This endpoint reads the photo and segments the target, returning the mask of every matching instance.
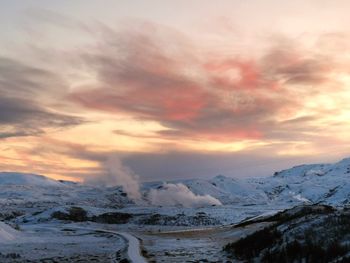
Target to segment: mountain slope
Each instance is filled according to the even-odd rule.
[[[205,195],[209,195],[219,200],[223,204],[241,204],[245,205],[250,204],[256,204],[265,203],[269,200],[266,195],[263,191],[258,189],[253,185],[249,183],[244,180],[227,177],[220,175],[209,180],[201,179],[194,179],[182,180],[170,181],[166,183],[177,184],[181,183],[186,186],[196,195],[204,196]],[[163,182],[153,182],[151,183],[144,183],[142,189],[145,194],[152,189],[158,189],[162,188]]]
[[[337,209],[330,206],[320,205],[310,205],[308,206],[298,206],[278,213],[272,216],[257,221],[243,222],[244,226],[248,228],[255,224],[268,224],[265,228],[254,232],[250,235],[244,236],[240,239],[226,245],[223,249],[236,259],[241,261],[268,262],[308,262],[312,263],[327,262],[350,262],[350,256],[349,238],[350,230],[350,214],[348,209]]]
[[[281,171],[270,177],[248,180],[249,182],[265,192],[271,200],[282,202],[295,202],[297,201],[309,203],[322,203],[336,205],[340,205],[349,203],[350,197],[350,159],[345,159],[334,164],[322,164],[304,165],[293,167],[293,168]]]
[[[0,243],[2,243],[14,240],[19,237],[19,232],[8,225],[7,224],[0,221]]]
[[[209,195],[217,199],[223,204],[253,205],[266,204],[284,204],[288,206],[303,203],[319,203],[335,205],[350,204],[350,158],[333,164],[320,164],[302,165],[277,172],[272,176],[259,178],[237,179],[220,175],[210,179],[193,179],[169,181],[166,183],[175,184],[183,184],[193,193],[200,196]],[[92,202],[103,206],[108,205],[120,205],[132,203],[120,187],[107,188],[90,186],[81,184],[57,181],[40,175],[13,173],[0,173],[0,202],[7,202],[11,199],[18,198],[22,200],[43,200],[52,202],[61,201],[87,204]],[[151,189],[162,189],[164,182],[149,182],[141,184],[141,190],[147,204],[147,195]],[[53,186],[55,191],[50,190]]]
[[[244,205],[259,204],[277,204],[295,205],[299,203],[321,203],[335,205],[342,205],[350,203],[350,157],[333,164],[318,164],[302,165],[277,172],[272,176],[259,178],[237,179],[220,175],[208,180],[202,179],[179,180],[167,182],[170,183],[181,183],[187,186],[194,194],[201,195],[210,195],[219,200],[224,204],[240,204]],[[161,187],[162,182],[155,182],[151,183],[146,183],[142,186],[144,192]]]
[[[20,173],[8,172],[0,172],[0,185],[20,185],[33,186],[37,186],[48,187],[46,186],[55,187],[63,187],[66,185],[60,182],[41,175],[31,174]]]

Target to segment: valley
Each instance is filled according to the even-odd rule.
[[[0,220],[0,256],[1,262],[167,262],[229,262],[246,261],[245,254],[235,245],[251,235],[270,229],[281,232],[277,238],[282,241],[272,243],[270,247],[259,248],[254,256],[262,260],[270,254],[278,254],[282,248],[279,242],[283,242],[287,245],[296,240],[302,245],[300,229],[309,228],[328,220],[332,226],[346,215],[350,197],[350,183],[348,179],[350,168],[350,159],[346,159],[334,164],[303,165],[275,173],[272,177],[236,179],[220,175],[210,179],[197,179],[163,182],[151,182],[140,185],[141,198],[137,200],[130,198],[121,186],[111,187],[95,186],[65,181],[57,181],[38,175],[14,173],[0,173]],[[159,194],[168,191],[171,197],[163,203],[159,202],[155,204],[150,198],[151,192]],[[171,186],[184,192],[183,196],[173,195]],[[346,234],[337,237],[340,243],[349,242]]]

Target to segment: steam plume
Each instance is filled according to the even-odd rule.
[[[212,205],[221,205],[221,202],[217,199],[209,195],[205,195],[203,196],[194,194],[188,187],[183,184],[179,183],[178,184],[164,183],[162,189],[151,189],[148,195],[148,198],[151,204],[154,205],[175,206],[180,205],[184,207],[198,207]]]
[[[114,155],[108,157],[107,161],[104,164],[106,172],[105,176],[101,178],[102,183],[106,185],[113,186],[118,185],[122,186],[124,191],[128,194],[128,197],[135,201],[141,199],[140,189],[139,182],[139,177],[127,167],[123,165],[119,157]]]

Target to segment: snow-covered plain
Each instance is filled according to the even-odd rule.
[[[202,179],[180,180],[169,182],[148,182],[141,185],[141,199],[136,201],[131,199],[122,187],[100,187],[63,181],[56,181],[39,175],[15,173],[0,173],[0,262],[23,262],[30,260],[53,259],[61,256],[61,261],[75,262],[85,257],[92,257],[101,262],[127,258],[128,243],[121,236],[100,232],[74,229],[74,227],[87,227],[95,229],[103,229],[130,234],[142,239],[141,244],[148,253],[148,257],[155,260],[177,257],[182,258],[200,258],[202,252],[197,247],[208,248],[207,253],[215,253],[207,247],[218,249],[233,235],[244,235],[247,230],[240,232],[228,230],[221,226],[229,226],[243,220],[271,214],[301,204],[326,204],[334,206],[347,206],[350,201],[350,159],[345,159],[335,164],[302,165],[278,172],[268,177],[243,179],[231,178],[220,175],[208,180]],[[190,237],[182,235],[174,236],[163,232],[199,229],[213,229],[219,231],[211,236],[200,235]],[[78,208],[85,213],[81,219],[70,214],[72,207]],[[176,190],[183,191],[184,195],[178,195]],[[31,253],[34,249],[38,253]],[[197,253],[198,257],[192,254]]]
[[[3,222],[0,222],[0,243],[8,243],[14,240],[16,240],[20,238],[20,232],[16,230],[10,226]]]
[[[28,262],[40,262],[45,259],[49,262],[80,262],[108,262],[115,259],[115,252],[121,250],[125,247],[125,242],[120,236],[108,234],[97,231],[80,229],[68,228],[66,224],[59,224],[55,223],[51,224],[23,225],[19,231],[14,230],[8,224],[0,223],[0,262]]]

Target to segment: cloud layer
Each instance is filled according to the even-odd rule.
[[[58,129],[81,124],[83,122],[82,118],[76,117],[66,114],[60,113],[45,106],[48,103],[46,95],[54,96],[61,93],[57,77],[52,73],[35,67],[27,66],[17,61],[0,57],[0,139],[5,138],[23,136],[34,136],[44,133],[45,129],[51,128]]]
[[[271,163],[270,168],[259,169],[259,176],[280,167],[276,162],[282,160],[289,164],[312,159],[311,155],[346,154],[349,145],[348,134],[350,127],[348,120],[350,114],[348,85],[350,81],[347,58],[349,35],[341,32],[295,37],[267,34],[263,38],[258,36],[247,46],[244,36],[230,30],[230,34],[236,34],[232,41],[225,35],[215,34],[215,39],[224,37],[212,46],[193,36],[163,25],[143,21],[129,22],[117,27],[110,26],[97,22],[91,25],[67,18],[62,24],[63,15],[52,16],[41,9],[38,19],[48,20],[64,31],[72,28],[77,35],[86,37],[91,41],[83,45],[70,45],[55,49],[50,46],[25,46],[29,53],[39,56],[29,63],[30,59],[17,56],[10,58],[0,57],[0,137],[3,141],[0,169],[46,173],[49,169],[56,178],[62,175],[93,181],[116,182],[124,184],[130,193],[137,192],[137,181],[114,156],[122,156],[127,164],[140,174],[141,179],[176,178],[216,174],[223,165],[225,173],[245,162],[247,167],[261,159]],[[253,175],[254,167],[248,167],[229,174],[240,176]],[[116,180],[115,174],[122,174]],[[271,157],[264,159],[265,154]]]
[[[87,108],[114,114],[127,114],[136,119],[158,122],[167,129],[158,132],[158,137],[174,139],[200,139],[220,141],[235,141],[245,139],[257,140],[267,138],[280,139],[285,137],[284,130],[289,127],[288,122],[298,118],[299,123],[307,124],[321,113],[314,108],[309,112],[302,113],[306,101],[316,94],[330,91],[327,83],[331,81],[331,75],[343,70],[326,55],[319,54],[319,50],[304,49],[287,39],[278,39],[259,56],[241,57],[237,54],[229,56],[215,56],[203,54],[188,38],[170,29],[148,24],[140,24],[137,29],[120,32],[105,29],[104,34],[98,49],[82,56],[85,63],[97,75],[97,86],[87,89],[82,89],[70,94],[71,100]],[[297,125],[298,132],[302,131],[302,125]]]

